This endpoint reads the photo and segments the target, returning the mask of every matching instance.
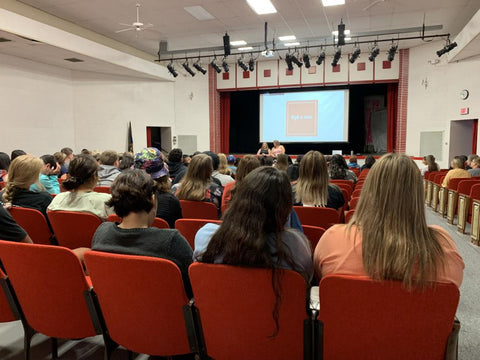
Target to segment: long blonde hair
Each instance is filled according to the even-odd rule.
[[[228,163],[226,155],[223,153],[218,153],[219,161],[218,169],[217,169],[219,173],[226,175],[232,175],[232,171],[229,167],[228,169]]]
[[[300,163],[299,176],[296,188],[296,192],[295,201],[322,207],[326,206],[328,199],[328,170],[326,161],[323,155],[317,151],[309,151],[302,159]]]
[[[354,224],[362,235],[362,247],[364,268],[367,274],[374,279],[383,280],[401,280],[407,288],[414,284],[421,287],[425,286],[428,282],[436,279],[438,265],[443,265],[443,250],[437,236],[442,236],[437,230],[427,227],[424,205],[424,191],[422,177],[415,162],[406,155],[394,154],[386,154],[373,165],[362,188],[362,192],[353,217],[348,226],[348,232]]]
[[[9,169],[8,178],[4,194],[3,195],[3,201],[7,202],[11,202],[15,196],[16,192],[22,189],[28,190],[32,184],[38,182],[41,169],[44,165],[42,160],[31,155],[20,155],[11,162]]]
[[[205,193],[208,186],[211,182],[211,176],[213,169],[212,161],[209,155],[203,154],[196,154],[191,160],[187,168],[187,172],[181,182],[180,188],[176,194],[177,198],[185,200],[189,200],[202,201],[205,197]]]

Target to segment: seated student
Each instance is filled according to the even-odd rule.
[[[478,157],[473,158],[471,162],[471,169],[467,170],[469,172],[472,177],[476,177],[480,176],[480,157],[476,156]]]
[[[372,155],[367,155],[365,159],[364,165],[361,166],[361,171],[363,171],[365,169],[370,169],[374,165],[376,160],[375,159]]]
[[[236,160],[235,156],[229,154],[227,158],[228,168],[232,171],[233,175],[236,175],[237,167],[235,164]]]
[[[111,198],[106,205],[113,207],[116,214],[122,218],[121,224],[106,222],[99,226],[92,240],[92,250],[122,254],[126,254],[157,257],[173,261],[179,268],[182,274],[187,295],[192,298],[191,286],[188,277],[188,267],[192,262],[192,250],[185,238],[176,229],[159,229],[151,226],[156,214],[156,186],[151,177],[143,170],[136,169],[123,171],[113,183],[111,189]]]
[[[294,187],[293,194],[295,205],[304,206],[329,207],[338,210],[343,207],[345,201],[342,193],[338,186],[329,183],[328,178],[328,170],[326,161],[323,155],[317,151],[309,151],[302,159],[300,165],[298,181]]]
[[[446,175],[442,184],[442,187],[448,187],[451,178],[469,178],[472,176],[471,175],[468,171],[464,169],[465,163],[464,159],[460,156],[455,156],[451,163],[451,165],[452,169],[448,171]]]
[[[223,153],[218,153],[219,162],[218,171],[220,174],[227,175],[231,177],[233,173],[229,166],[228,167],[227,156]]]
[[[124,152],[119,162],[119,164],[118,169],[121,171],[134,169],[135,158],[128,152]]]
[[[39,178],[40,172],[43,166],[42,160],[31,155],[22,155],[15,158],[10,164],[8,180],[4,190],[2,192],[2,201],[5,203],[10,203],[17,206],[31,208],[38,210],[45,216],[47,208],[53,199],[47,191],[31,191],[30,189],[31,185],[37,182]]]
[[[360,169],[360,165],[357,162],[357,157],[355,155],[351,155],[349,159],[349,163],[346,165],[350,168],[355,168]]]
[[[6,182],[8,178],[8,171],[10,164],[11,161],[9,155],[3,152],[0,152],[0,181],[4,181]]]
[[[382,157],[370,171],[362,188],[362,194],[349,224],[334,225],[325,232],[315,249],[314,260],[316,273],[320,277],[330,274],[339,274],[369,276],[375,280],[400,280],[408,287],[414,286],[425,287],[431,281],[450,282],[459,287],[462,283],[464,264],[454,242],[446,231],[437,226],[427,226],[425,217],[423,181],[417,165],[407,155],[387,154]]]
[[[425,166],[421,169],[421,173],[423,177],[424,176],[426,172],[439,171],[440,169],[439,165],[435,162],[435,157],[432,155],[427,155],[426,157],[425,155],[422,162]]]
[[[275,168],[281,171],[287,172],[288,166],[289,166],[288,157],[286,154],[278,154],[276,158],[276,161],[274,165]]]
[[[112,198],[110,194],[93,192],[98,180],[97,170],[99,165],[91,155],[79,155],[70,162],[69,169],[69,177],[63,181],[63,187],[69,191],[58,194],[49,205],[47,209],[53,211],[60,210],[78,212],[85,212],[94,214],[104,220],[111,214],[113,214],[113,209],[105,203]]]
[[[52,155],[54,156],[56,161],[60,166],[60,170],[58,174],[58,178],[65,179],[66,179],[68,171],[66,166],[64,165],[65,163],[66,156],[64,153],[60,152],[56,152]]]
[[[183,153],[182,149],[174,148],[169,152],[167,165],[168,165],[170,177],[173,179],[173,185],[179,183],[182,179],[186,172],[187,168],[183,161]]]
[[[207,224],[198,231],[195,238],[194,260],[209,263],[218,263],[248,267],[289,269],[299,272],[308,284],[311,279],[313,273],[310,243],[302,233],[296,230],[284,227],[292,210],[292,202],[290,182],[286,173],[271,167],[260,167],[249,173],[242,181],[238,183],[228,211],[224,215],[224,219],[221,225],[215,224]]]
[[[67,171],[70,163],[73,159],[74,158],[73,151],[72,149],[68,147],[65,147],[60,150],[60,151],[65,154],[64,166],[66,167]]]
[[[119,160],[117,152],[110,150],[106,150],[101,153],[99,157],[99,161],[100,165],[98,169],[98,179],[97,186],[105,186],[109,187],[120,173],[121,172],[118,168]]]
[[[253,155],[245,155],[240,161],[237,168],[237,172],[236,181],[228,184],[224,188],[222,199],[222,203],[229,203],[232,197],[232,194],[235,190],[236,185],[242,181],[249,173],[260,166],[260,161]]]
[[[219,183],[223,188],[228,182],[233,182],[234,180],[231,176],[223,174],[219,172],[219,167],[220,161],[219,157],[216,153],[209,151],[205,151],[204,154],[207,154],[212,160],[212,164],[213,168],[212,175],[211,175],[215,182]]]
[[[135,167],[146,171],[152,178],[155,182],[156,187],[156,191],[155,195],[157,200],[156,216],[163,219],[168,222],[170,228],[175,228],[175,220],[182,218],[182,211],[180,201],[171,192],[171,182],[169,174],[169,168],[163,160],[162,154],[158,149],[151,147],[144,149],[135,155]]]
[[[12,241],[17,242],[32,243],[31,239],[28,235],[15,221],[4,207],[0,205],[0,240]]]
[[[221,202],[223,190],[222,187],[213,181],[212,176],[213,167],[211,157],[206,154],[200,154],[194,155],[188,167],[185,175],[182,179],[180,183],[176,184],[172,187],[172,192],[179,200],[205,201],[214,203],[220,214],[221,208]]]
[[[11,156],[10,157],[11,161],[12,161],[16,158],[23,155],[27,155],[28,154],[24,151],[20,149],[16,149],[11,152]]]
[[[334,154],[329,164],[329,173],[330,179],[350,180],[355,183],[357,182],[357,176],[352,172],[354,171],[349,170],[346,162],[344,158],[338,154]]]
[[[52,155],[44,155],[39,158],[43,161],[44,165],[41,170],[39,181],[44,190],[51,194],[60,194],[60,188],[58,180],[58,174],[60,171],[60,166]],[[38,191],[39,188],[37,184],[34,184],[29,188],[33,191]]]

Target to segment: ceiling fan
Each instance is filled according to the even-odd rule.
[[[121,23],[119,23],[120,25],[127,26],[127,28],[115,31],[115,33],[119,33],[132,30],[138,31],[142,31],[147,29],[153,27],[154,25],[150,23],[146,24],[140,22],[139,13],[139,9],[141,5],[137,3],[136,6],[136,21],[131,24]]]

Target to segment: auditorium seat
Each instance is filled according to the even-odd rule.
[[[222,222],[221,220],[199,219],[178,219],[175,223],[175,228],[182,234],[193,249],[195,248],[194,240],[196,234],[198,230],[206,224],[209,223],[221,224]]]
[[[198,201],[180,200],[182,210],[183,218],[198,219],[208,219],[217,220],[219,219],[217,207],[213,203],[209,202],[202,201]]]
[[[322,207],[293,206],[293,208],[297,214],[299,218],[302,225],[309,225],[321,227],[327,229],[335,224],[340,223],[340,214],[334,209]]]
[[[16,206],[9,209],[9,211],[12,217],[27,233],[34,243],[39,244],[50,245],[56,245],[57,242],[43,214],[39,210],[27,208],[20,207],[16,207]]]

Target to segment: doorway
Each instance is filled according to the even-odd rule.
[[[459,155],[463,155],[476,154],[477,150],[477,141],[478,123],[478,119],[471,119],[467,120],[452,120],[450,123],[450,135],[449,158],[449,162],[455,156]]]
[[[147,147],[154,147],[165,153],[169,153],[172,148],[171,139],[171,127],[146,127],[147,137]]]

